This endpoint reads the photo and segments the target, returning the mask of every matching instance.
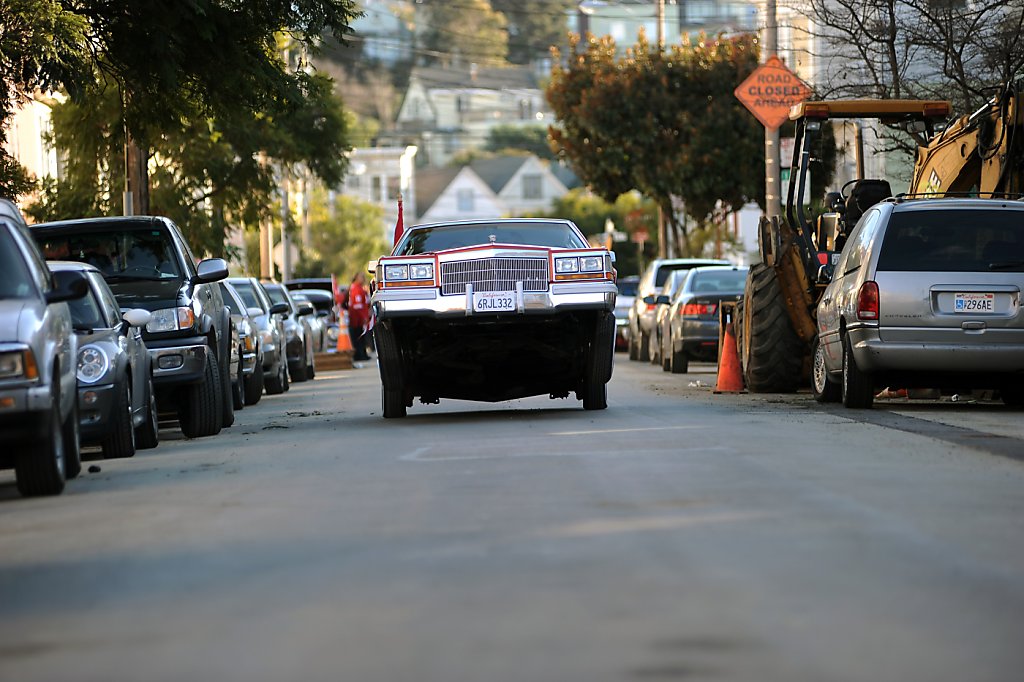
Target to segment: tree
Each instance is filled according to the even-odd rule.
[[[377,258],[390,250],[382,229],[383,211],[380,207],[345,195],[340,195],[335,198],[333,209],[320,191],[315,199],[310,220],[312,248],[303,254],[296,269],[296,276],[323,276],[336,275],[341,283],[347,283],[356,272],[364,270],[368,261]]]
[[[571,163],[577,173],[596,193],[609,201],[634,188],[660,205],[676,241],[691,254],[687,226],[677,211],[679,206],[703,228],[723,204],[728,211],[763,197],[764,168],[763,130],[731,92],[758,65],[757,42],[753,35],[713,39],[702,36],[697,43],[674,46],[664,52],[650,46],[642,34],[638,43],[619,59],[613,39],[608,37],[581,44],[578,35],[573,38],[564,66],[554,67],[547,95],[559,122],[549,130],[557,154]]]
[[[506,16],[508,24],[508,60],[514,64],[528,64],[539,57],[544,58],[549,57],[551,48],[565,45],[568,33],[567,22],[568,13],[579,4],[577,0],[491,0],[492,8]]]
[[[490,129],[485,147],[486,150],[496,152],[504,152],[508,150],[519,150],[528,152],[542,159],[556,160],[550,146],[547,128],[542,126],[524,126],[500,125]]]
[[[457,4],[446,0],[427,0],[423,3],[427,19],[424,34],[424,48],[436,54],[435,60],[446,64],[452,62],[476,63],[485,66],[501,66],[505,64],[508,48],[507,22],[505,16],[493,10],[488,0],[460,0]]]
[[[4,63],[4,86],[9,92],[24,93],[37,89],[65,90],[76,103],[83,103],[105,87],[112,87],[119,97],[120,111],[116,120],[144,150],[162,135],[185,121],[247,119],[266,120],[298,115],[320,96],[323,83],[302,64],[289,64],[283,56],[286,48],[295,56],[316,48],[325,32],[343,40],[355,11],[354,0],[248,0],[242,3],[223,0],[151,0],[143,4],[130,0],[82,0],[72,4],[46,0],[5,0],[14,10],[17,40],[9,40],[4,6],[4,60],[8,59],[8,41],[15,44],[13,68]],[[340,160],[331,172],[340,173],[345,165]],[[289,44],[278,43],[283,31]]]

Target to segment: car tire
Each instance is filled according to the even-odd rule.
[[[818,403],[832,403],[839,402],[842,398],[842,386],[831,379],[828,374],[824,359],[824,351],[819,339],[815,337],[812,347],[811,387],[812,395]]]
[[[861,409],[867,409],[872,407],[874,396],[874,389],[871,376],[858,368],[849,343],[844,340],[843,349],[843,381],[841,387],[841,395],[843,404],[848,408]]]
[[[131,393],[129,383],[131,378],[126,375],[123,379],[125,384],[118,393],[111,416],[110,427],[108,433],[101,442],[102,451],[105,459],[117,459],[134,457],[136,450],[135,431],[133,426]]]
[[[310,348],[309,355],[307,360],[306,375],[307,380],[313,380],[315,377],[315,352],[313,348]]]
[[[684,374],[688,372],[688,357],[684,351],[677,352],[670,349],[670,371],[674,374]]]
[[[63,436],[65,455],[65,480],[72,480],[80,475],[82,468],[80,436],[80,423],[77,396],[73,403],[71,412],[63,425]]]
[[[628,354],[629,360],[634,361],[639,360],[639,352],[638,335],[631,332],[627,342],[628,346]]]
[[[790,393],[795,391],[801,382],[805,350],[805,346],[794,330],[785,304],[783,294],[774,269],[763,264],[755,264],[749,270],[744,295],[743,342],[739,348],[740,360],[745,382],[750,391],[756,393]]]
[[[256,405],[261,399],[264,389],[264,369],[261,361],[257,357],[257,362],[252,374],[242,379],[245,385],[244,396],[244,401],[246,406]]]
[[[285,361],[280,358],[275,368],[269,376],[265,376],[265,386],[267,395],[275,395],[282,394],[286,389],[286,385],[287,379]]]
[[[289,392],[291,383],[292,383],[290,371],[286,361],[284,361],[282,370],[283,374],[282,380],[283,392]]]
[[[661,356],[660,351],[660,342],[658,334],[653,331],[649,336],[648,351],[649,362],[652,364],[659,365]]]
[[[650,362],[650,334],[640,331],[639,336],[638,345],[639,349],[638,360],[642,362]]]
[[[147,406],[145,418],[136,431],[135,435],[136,449],[151,449],[157,447],[159,443],[159,417],[152,378],[151,376],[147,383]]]
[[[242,410],[246,404],[245,399],[246,386],[245,377],[243,370],[243,364],[240,353],[240,358],[238,364],[237,382],[233,382],[231,386],[233,406],[235,410]]]
[[[308,348],[306,344],[308,342],[304,342],[302,354],[295,371],[291,373],[292,380],[297,383],[305,382],[308,378],[309,358]]]
[[[404,369],[399,344],[389,323],[380,323],[374,330],[374,339],[377,350],[382,386],[382,413],[384,418],[404,418],[407,414],[407,400],[404,376]]]
[[[614,317],[609,313],[601,313],[596,321],[593,337],[590,342],[585,362],[581,399],[585,410],[602,410],[607,408],[607,384],[612,374],[614,351]]]
[[[223,393],[220,380],[221,374],[212,351],[207,353],[204,368],[204,378],[201,383],[187,387],[184,400],[179,407],[179,419],[182,432],[187,438],[193,438],[217,435],[223,427]]]
[[[45,419],[40,437],[34,443],[22,447],[15,461],[16,486],[22,496],[58,495],[63,491],[66,479],[66,455],[64,439],[64,426],[60,418],[60,391],[59,382],[55,381],[52,392],[54,404]],[[73,414],[77,417],[77,412],[73,410]]]
[[[663,337],[661,352],[660,354],[661,358],[661,365],[664,372],[671,372],[672,355],[671,342]]]
[[[222,402],[222,427],[229,427],[233,425],[234,421],[234,401],[230,371],[230,353],[226,354],[223,362],[218,362],[218,367],[220,370],[220,375]]]

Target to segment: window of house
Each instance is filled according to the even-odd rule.
[[[457,189],[457,208],[459,212],[470,212],[474,210],[474,191],[470,188]]]
[[[395,201],[397,200],[401,190],[400,185],[400,177],[396,176],[387,177],[387,197],[389,201]]]
[[[542,182],[542,176],[539,174],[524,174],[522,177],[522,195],[524,199],[540,199],[543,197]]]
[[[355,190],[359,189],[360,185],[360,176],[356,175],[351,175],[347,177],[346,184],[350,189]]]
[[[382,184],[380,176],[373,176],[371,179],[371,201],[375,202],[379,202],[383,200]]]

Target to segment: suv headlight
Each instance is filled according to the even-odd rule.
[[[110,366],[109,358],[106,352],[100,346],[89,344],[79,349],[78,356],[77,378],[81,383],[92,384],[103,378]]]
[[[146,326],[146,330],[151,333],[174,331],[181,329],[187,329],[193,327],[195,322],[195,315],[192,309],[188,307],[179,307],[156,310],[151,312],[151,320]]]

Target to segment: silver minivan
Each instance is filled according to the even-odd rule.
[[[879,387],[925,387],[955,390],[997,388],[1005,404],[1024,405],[1024,313],[1021,309],[1021,293],[1024,288],[1024,201],[995,199],[927,198],[893,198],[877,204],[865,213],[849,237],[817,309],[818,334],[814,348],[812,372],[813,393],[820,402],[840,400],[848,407],[869,408]]]

